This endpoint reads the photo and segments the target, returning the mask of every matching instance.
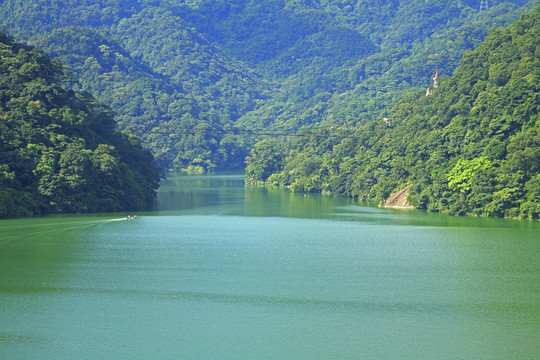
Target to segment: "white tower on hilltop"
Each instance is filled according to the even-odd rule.
[[[439,75],[437,70],[434,77],[433,78],[433,84],[428,87],[426,92],[426,96],[432,95],[434,89],[438,87],[438,82],[437,82]]]
[[[480,12],[488,10],[488,0],[481,0],[480,7]]]

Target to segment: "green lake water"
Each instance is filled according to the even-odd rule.
[[[538,359],[540,355],[540,224],[536,222],[452,217],[418,211],[400,211],[363,206],[349,199],[315,195],[306,196],[276,189],[244,188],[242,175],[172,176],[161,187],[156,212],[140,213],[135,220],[118,220],[128,214],[60,216],[0,221],[0,359],[406,359]]]

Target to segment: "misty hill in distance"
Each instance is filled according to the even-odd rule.
[[[489,11],[479,12],[479,1],[434,1],[423,3],[412,1],[185,1],[132,1],[8,0],[0,5],[1,27],[16,39],[42,48],[77,74],[80,80],[73,89],[90,92],[116,112],[120,128],[132,131],[153,151],[160,166],[175,170],[193,166],[208,169],[240,168],[257,138],[229,135],[235,132],[270,130],[295,133],[305,131],[317,125],[335,125],[351,127],[382,118],[406,94],[426,87],[436,69],[443,75],[452,75],[464,51],[474,49],[485,37],[489,29],[507,25],[532,8],[538,1],[491,1]]]

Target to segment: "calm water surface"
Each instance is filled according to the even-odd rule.
[[[347,199],[322,196],[305,196],[272,189],[244,189],[242,176],[235,175],[173,176],[161,187],[158,209],[132,220],[115,220],[128,214],[53,217],[0,221],[0,359],[537,359],[540,355],[540,228],[539,223],[501,220],[449,217],[417,211],[403,212],[362,206]]]

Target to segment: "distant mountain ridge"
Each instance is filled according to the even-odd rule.
[[[443,75],[451,75],[464,51],[473,49],[482,41],[490,28],[508,24],[539,1],[516,0],[500,2],[484,13],[478,13],[479,1],[435,0],[430,2],[402,1],[271,0],[262,2],[253,0],[227,1],[222,0],[178,1],[138,0],[89,1],[61,0],[2,0],[0,4],[0,26],[18,39],[43,48],[60,59],[81,78],[74,89],[92,92],[116,111],[121,129],[130,129],[152,150],[161,166],[170,169],[194,167],[207,169],[242,168],[245,156],[258,138],[227,135],[236,132],[275,130],[292,132],[305,131],[315,125],[342,124],[352,126],[383,117],[405,94],[427,85],[435,70],[439,69]]]

